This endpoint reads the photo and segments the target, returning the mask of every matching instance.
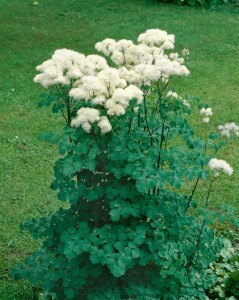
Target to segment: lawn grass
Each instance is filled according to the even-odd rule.
[[[53,116],[49,110],[37,109],[37,103],[42,89],[36,86],[31,79],[36,75],[35,66],[48,59],[56,48],[69,48],[87,54],[96,52],[94,48],[95,43],[107,37],[118,39],[124,38],[135,40],[138,34],[149,28],[160,28],[176,35],[176,49],[189,48],[191,53],[187,65],[192,75],[181,81],[177,91],[182,95],[186,94],[199,96],[203,101],[208,102],[213,109],[212,128],[229,121],[239,122],[239,70],[238,66],[239,48],[239,10],[235,8],[222,8],[215,11],[205,11],[198,8],[183,7],[165,4],[152,0],[61,0],[40,0],[38,5],[34,5],[33,1],[11,0],[0,0],[0,25],[1,31],[0,40],[0,69],[2,76],[0,84],[0,102],[1,106],[0,119],[1,124],[0,131],[1,146],[0,165],[1,182],[0,211],[0,300],[33,299],[34,292],[29,284],[12,280],[9,274],[12,268],[39,245],[26,233],[20,234],[18,227],[21,222],[54,210],[60,205],[54,194],[49,188],[53,175],[52,167],[57,156],[57,147],[37,141],[38,132],[60,128],[63,123],[60,117]],[[211,199],[211,205],[216,208],[222,203],[229,203],[239,208],[238,198],[239,190],[239,159],[238,155],[239,143],[235,141],[230,148],[219,153],[218,158],[226,159],[235,169],[232,177],[219,179],[214,189]],[[205,186],[201,185],[201,193],[205,190]]]

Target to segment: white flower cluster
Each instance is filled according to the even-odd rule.
[[[203,121],[205,123],[209,123],[210,119],[209,117],[212,116],[213,112],[212,114],[212,110],[209,106],[208,108],[203,108],[200,110],[200,114],[204,116]]]
[[[97,122],[99,122],[97,124],[103,134],[108,133],[112,128],[110,123],[107,117],[105,116],[100,117],[100,111],[97,109],[85,107],[81,107],[77,112],[77,118],[73,119],[71,125],[75,127],[80,127],[80,126],[88,133],[90,132],[92,127],[91,124]]]
[[[137,99],[137,103],[141,105],[143,98],[143,92],[136,86],[131,84],[127,86],[126,80],[121,78],[118,70],[114,68],[108,68],[101,71],[95,76],[84,76],[79,83],[78,81],[68,94],[78,100],[83,100],[90,101],[94,105],[99,105],[106,109],[107,114],[111,116],[119,116],[125,114],[125,109],[129,106],[132,99]]]
[[[190,74],[184,63],[184,59],[179,57],[178,53],[172,53],[167,55],[163,52],[174,48],[175,37],[162,30],[156,29],[151,29],[139,35],[137,45],[131,41],[123,39],[118,41],[108,38],[96,44],[96,49],[106,55],[110,57],[117,67],[113,68],[109,66],[105,58],[98,55],[90,55],[86,56],[80,53],[66,49],[60,49],[55,51],[51,59],[47,60],[37,67],[39,74],[35,76],[34,81],[41,84],[46,88],[56,85],[69,85],[70,88],[69,95],[75,99],[83,102],[83,107],[77,113],[77,117],[72,122],[72,126],[78,127],[81,126],[86,132],[90,132],[92,128],[91,123],[97,123],[102,133],[108,133],[112,128],[107,116],[100,116],[100,112],[105,112],[109,116],[120,116],[125,114],[126,110],[130,105],[131,100],[136,99],[139,105],[142,103],[144,94],[140,88],[142,84],[150,84],[161,80],[165,83],[173,76],[186,76]],[[184,104],[189,106],[186,100],[182,100]],[[134,107],[134,111],[137,111],[137,107]],[[97,107],[92,109],[92,105]]]
[[[54,53],[51,59],[44,62],[35,69],[42,72],[34,77],[34,82],[42,84],[46,89],[50,86],[58,84],[63,85],[70,84],[73,80],[73,82],[85,76],[95,75],[95,74],[104,69],[108,68],[108,64],[104,58],[98,55],[92,55],[86,56],[80,53],[71,50],[65,49],[57,49]]]
[[[231,123],[227,123],[224,125],[219,125],[218,128],[220,131],[222,136],[230,137],[233,133],[237,135],[238,137],[239,135],[239,126],[238,126],[233,122]]]
[[[157,29],[151,29],[140,35],[139,34],[137,46],[133,42],[129,40],[122,40],[116,41],[112,39],[106,39],[96,44],[96,49],[107,56],[110,56],[111,60],[119,67],[120,74],[126,81],[137,85],[146,84],[150,85],[150,83],[161,80],[166,81],[173,76],[185,76],[189,75],[188,69],[183,65],[184,59],[179,57],[178,53],[172,53],[168,56],[163,52],[174,48],[175,36],[166,33],[168,32]]]
[[[168,35],[166,31],[161,30],[157,29],[149,29],[144,33],[140,34],[138,38],[138,42],[141,43],[145,44],[151,47],[156,46],[156,47],[160,47],[163,49],[172,49],[174,48],[175,36],[173,35]]]
[[[90,55],[86,57],[82,54],[66,49],[59,49],[61,50],[56,50],[51,59],[45,62],[36,69],[42,73],[35,76],[34,81],[41,84],[46,88],[52,85],[61,84],[61,85],[72,84],[73,86],[69,93],[70,96],[78,100],[90,101],[94,105],[99,105],[106,109],[107,114],[111,116],[124,114],[126,109],[129,105],[131,99],[136,99],[139,105],[143,99],[143,93],[139,88],[132,84],[128,85],[126,80],[121,77],[119,70],[109,67],[105,59],[98,55]],[[101,129],[102,134],[111,131],[111,126],[107,117],[102,117],[99,119],[99,110],[84,107],[78,111],[78,117],[72,121],[72,126],[81,127],[87,132],[91,132],[91,123],[99,121],[98,125]]]
[[[219,160],[215,158],[212,158],[209,162],[208,164],[210,169],[213,171],[215,176],[219,176],[220,174],[220,172],[224,172],[226,174],[230,176],[233,172],[233,168],[224,160]]]

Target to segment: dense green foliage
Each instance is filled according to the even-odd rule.
[[[234,1],[230,0],[159,0],[157,1],[169,2],[174,3],[180,5],[198,6],[200,6],[206,9],[214,9],[219,6],[231,3]]]
[[[208,267],[216,258],[222,247],[222,242],[208,225],[212,223],[212,215],[204,211],[201,219],[188,213],[188,209],[196,207],[193,196],[199,180],[208,180],[210,175],[206,168],[210,158],[226,141],[220,138],[220,134],[209,133],[207,148],[205,140],[197,136],[189,124],[188,119],[194,108],[204,107],[197,99],[188,99],[191,105],[189,109],[180,99],[162,96],[165,86],[142,86],[145,92],[144,103],[136,113],[132,108],[137,105],[135,101],[124,116],[111,118],[113,131],[105,135],[101,134],[96,126],[90,135],[81,128],[72,128],[69,123],[79,107],[84,106],[82,102],[76,102],[68,96],[65,90],[59,94],[59,88],[46,95],[40,105],[53,105],[53,112],[68,110],[68,119],[63,134],[46,134],[41,137],[59,144],[59,152],[62,156],[54,166],[55,179],[50,187],[58,192],[58,198],[63,201],[69,200],[70,208],[61,208],[52,215],[35,219],[25,224],[23,228],[29,230],[35,238],[44,238],[43,246],[29,257],[15,272],[15,277],[19,279],[27,278],[32,284],[40,284],[43,289],[46,299],[121,299],[205,299],[207,290],[211,288],[218,278],[215,274],[208,272]],[[182,186],[191,184],[192,188],[188,195],[182,194],[179,190]],[[207,210],[212,178],[204,201]]]
[[[211,263],[209,273],[213,273],[217,276],[217,280],[211,289],[209,295],[216,299],[228,299],[233,300],[238,299],[239,293],[239,262],[238,249],[237,245],[232,246],[231,240],[224,240],[224,247],[218,256],[217,260],[212,264]],[[235,250],[236,247],[236,252]]]

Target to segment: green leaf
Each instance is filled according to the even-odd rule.
[[[139,258],[140,256],[140,250],[137,248],[136,248],[132,250],[132,257],[135,258]]]
[[[97,192],[91,189],[89,190],[88,191],[86,195],[86,197],[89,201],[93,201],[97,199],[98,199],[99,195]]]
[[[115,260],[113,264],[108,265],[110,270],[114,276],[114,277],[118,278],[125,274],[126,270],[125,266],[125,262],[123,258],[119,258],[118,260]]]
[[[239,282],[239,270],[233,272],[228,276],[235,282]]]
[[[68,300],[69,299],[74,299],[75,295],[75,293],[73,289],[71,288],[66,288],[65,290],[65,294]]]

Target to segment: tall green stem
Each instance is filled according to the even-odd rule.
[[[160,149],[159,151],[157,164],[157,168],[158,170],[161,162],[161,152],[163,143],[163,139],[164,133],[165,122],[163,122],[161,134],[160,145]]]
[[[202,225],[200,229],[196,243],[195,249],[192,254],[190,258],[186,273],[186,276],[188,276],[191,268],[194,262],[194,259],[199,247],[200,242],[203,229],[205,225],[205,218],[202,223]],[[211,180],[207,194],[205,206],[206,208],[208,207],[210,192],[211,192],[212,184],[217,178],[218,176]]]
[[[197,187],[200,177],[198,177],[191,193],[190,197],[189,198],[189,202],[188,200],[187,206],[185,210],[186,213],[187,211],[190,206],[190,202],[191,204],[192,199]]]
[[[150,136],[150,143],[152,146],[153,141],[152,138],[152,134],[150,130],[148,121],[147,112],[146,97],[144,94],[144,101],[143,99],[144,107],[145,119],[147,130]]]

